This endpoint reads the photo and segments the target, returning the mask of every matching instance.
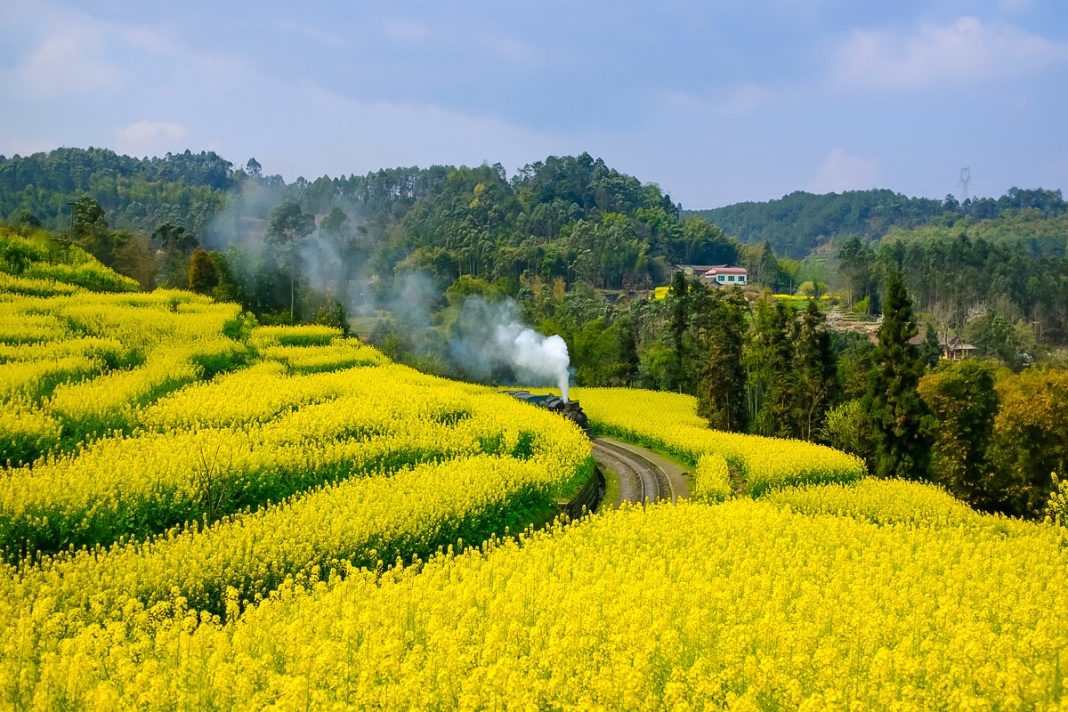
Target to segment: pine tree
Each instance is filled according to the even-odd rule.
[[[703,320],[705,327],[705,357],[701,368],[698,391],[698,414],[708,419],[711,428],[728,431],[743,432],[747,429],[746,390],[746,374],[744,358],[744,347],[747,328],[745,318],[744,296],[737,292],[724,296],[720,290],[711,290],[708,295],[707,315]]]
[[[773,302],[767,297],[757,303],[752,335],[746,357],[748,368],[747,390],[750,421],[756,433],[774,437],[797,437],[793,412],[796,390],[796,374],[794,368],[794,345],[797,333],[797,326],[793,310],[780,301]]]
[[[686,355],[684,337],[689,319],[689,283],[684,273],[680,271],[674,274],[671,290],[671,335],[674,358],[672,372],[669,376],[669,389],[682,391],[682,385]]]
[[[879,477],[902,477],[910,479],[927,479],[930,459],[930,444],[926,435],[927,408],[916,389],[925,368],[917,348],[908,343],[917,333],[911,303],[899,271],[892,270],[888,280],[888,290],[882,323],[877,332],[879,343],[874,355],[874,367],[869,375],[868,389],[863,402],[863,409],[870,421],[875,442],[874,471]]]
[[[801,318],[795,348],[796,386],[795,415],[799,438],[812,441],[822,426],[825,415],[836,387],[837,368],[830,342],[830,336],[823,327],[826,319],[814,300],[810,300]]]

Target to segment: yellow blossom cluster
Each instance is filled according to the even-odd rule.
[[[60,295],[70,295],[80,290],[77,286],[49,278],[29,278],[0,272],[0,291],[10,294],[17,294],[29,296],[46,297]]]
[[[284,364],[290,373],[313,373],[327,371],[334,371],[346,368],[380,365],[388,361],[378,350],[363,346],[357,339],[346,339],[330,345],[320,346],[272,346],[260,350],[262,358]]]
[[[55,551],[71,546],[107,544],[121,536],[143,536],[208,513],[223,514],[281,499],[309,487],[363,473],[394,470],[414,463],[485,452],[548,457],[565,485],[588,454],[589,443],[570,422],[484,388],[456,384],[395,365],[304,376],[262,375],[260,388],[237,400],[230,381],[246,382],[241,372],[176,393],[147,411],[148,424],[158,429],[124,437],[104,438],[68,455],[9,470],[0,482],[0,546],[9,558],[37,551]],[[174,416],[171,401],[191,415],[182,422]]]
[[[717,500],[725,490],[721,467],[700,467],[700,456],[710,453],[722,454],[729,466],[737,467],[749,493],[756,496],[774,487],[812,483],[856,481],[865,475],[865,467],[858,458],[827,447],[806,442],[708,430],[707,423],[696,413],[696,399],[689,395],[620,388],[573,388],[570,396],[579,401],[597,432],[668,450],[697,466],[695,492]],[[716,480],[706,483],[701,481],[705,473],[711,473]]]
[[[0,639],[18,640],[17,645],[1,647],[0,669],[21,660],[30,663],[55,652],[66,640],[90,626],[112,623],[152,627],[152,621],[169,612],[178,598],[191,609],[223,615],[229,602],[261,600],[291,576],[314,576],[347,572],[357,565],[372,568],[433,553],[460,541],[480,541],[511,526],[521,526],[533,511],[551,510],[556,463],[483,455],[405,469],[392,476],[351,480],[323,488],[252,513],[228,517],[209,527],[193,525],[175,529],[146,543],[119,544],[107,550],[74,552],[0,570]]]
[[[337,328],[324,325],[310,324],[291,326],[261,326],[253,329],[249,338],[256,348],[261,349],[277,346],[326,346],[334,343],[343,336],[342,331]]]
[[[1068,663],[1068,555],[1050,527],[1030,524],[1005,534],[988,527],[920,527],[793,512],[766,502],[737,500],[718,505],[656,505],[618,510],[564,528],[384,573],[352,571],[344,578],[295,577],[259,604],[225,620],[197,614],[179,598],[121,622],[84,626],[49,655],[22,654],[22,667],[6,666],[2,687],[11,704],[26,709],[475,709],[798,710],[1063,709],[1066,698],[1063,670]],[[2,639],[6,657],[19,647],[18,629]]]
[[[243,365],[250,353],[248,345],[227,335],[228,331],[240,337],[240,307],[229,304],[214,304],[210,299],[179,291],[158,291],[151,294],[101,294],[79,291],[44,297],[4,293],[0,297],[0,403],[10,412],[19,413],[17,427],[0,431],[0,462],[28,463],[66,443],[67,450],[78,443],[117,430],[129,433],[135,425],[141,408],[165,394],[191,382]],[[62,428],[62,438],[51,436],[56,423]]]
[[[850,517],[878,524],[903,524],[940,527],[985,526],[1006,530],[1019,526],[1030,527],[1020,521],[998,516],[981,515],[937,485],[896,479],[867,478],[855,483],[819,485],[775,489],[763,496],[768,501],[810,514],[830,514]]]

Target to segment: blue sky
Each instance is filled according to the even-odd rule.
[[[239,166],[254,156],[268,173],[311,179],[406,165],[501,163],[509,172],[550,155],[590,153],[623,171],[656,183],[691,210],[775,198],[795,190],[822,192],[875,187],[939,198],[960,192],[960,169],[970,167],[970,195],[1000,195],[1010,187],[1068,189],[1068,5],[1062,0],[905,0],[878,3],[849,0],[724,0],[477,2],[180,2],[4,0],[0,8],[0,155],[24,154],[65,146],[99,146],[138,156],[213,149]]]

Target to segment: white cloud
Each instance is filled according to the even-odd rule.
[[[119,67],[105,56],[105,34],[98,25],[91,24],[60,27],[43,38],[12,73],[8,74],[8,80],[14,82],[33,94],[40,96],[81,95],[114,88],[121,83],[122,73]]]
[[[915,36],[903,36],[887,31],[856,31],[836,50],[831,75],[832,86],[844,89],[903,90],[933,87],[949,84],[972,84],[1018,76],[1041,70],[1053,64],[1068,61],[1068,44],[1054,42],[1007,24],[985,23],[976,17],[963,17],[948,26],[923,25]]]
[[[188,128],[178,123],[143,120],[117,130],[117,152],[137,156],[146,156],[161,155],[169,151],[178,151],[188,147],[182,143],[189,133]]]
[[[815,193],[842,192],[850,190],[861,190],[875,187],[878,181],[879,171],[875,161],[851,155],[840,148],[836,148],[828,154],[819,169],[816,177],[809,189]]]

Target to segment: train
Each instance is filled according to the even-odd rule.
[[[513,397],[536,406],[545,408],[575,422],[587,436],[592,437],[587,417],[583,411],[578,401],[572,400],[566,401],[557,395],[536,395],[524,390],[508,390],[507,393]]]

